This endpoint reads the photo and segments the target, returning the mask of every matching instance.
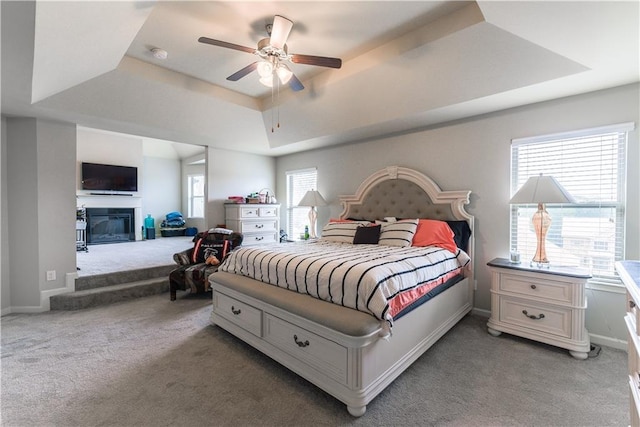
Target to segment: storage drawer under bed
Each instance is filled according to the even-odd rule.
[[[262,311],[245,303],[239,301],[220,292],[213,291],[213,308],[216,313],[244,329],[259,337],[262,337]]]
[[[313,367],[323,374],[346,385],[347,381],[347,349],[341,345],[265,312],[265,334],[264,339],[290,355]]]

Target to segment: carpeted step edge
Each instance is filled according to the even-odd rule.
[[[81,291],[127,283],[149,279],[163,277],[167,277],[172,270],[179,267],[177,264],[169,264],[164,266],[148,267],[139,269],[117,272],[88,276],[82,276],[77,278],[75,282],[75,291]]]
[[[103,305],[111,304],[127,300],[163,293],[169,291],[169,282],[168,277],[160,277],[133,282],[108,286],[62,294],[51,297],[50,302],[50,310],[76,310]]]

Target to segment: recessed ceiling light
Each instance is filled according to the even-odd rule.
[[[153,55],[156,59],[164,60],[167,59],[168,55],[167,51],[164,50],[160,48],[152,48],[151,51]]]

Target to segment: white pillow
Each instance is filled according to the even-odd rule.
[[[418,219],[405,219],[390,223],[382,223],[380,238],[378,244],[383,245],[403,247],[411,246],[413,238],[417,228],[418,223]]]
[[[324,227],[320,238],[323,240],[336,242],[353,243],[353,241],[357,228],[363,226],[363,223],[353,222],[330,222]]]

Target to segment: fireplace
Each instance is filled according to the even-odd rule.
[[[87,244],[100,244],[135,241],[135,211],[131,208],[86,208],[87,220]]]

